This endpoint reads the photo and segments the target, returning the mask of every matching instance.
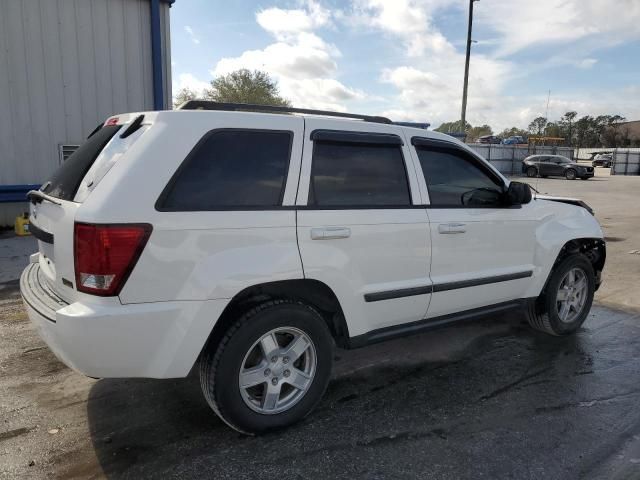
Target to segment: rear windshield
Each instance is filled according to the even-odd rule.
[[[45,185],[43,192],[51,196],[64,200],[73,200],[81,182],[102,150],[121,127],[119,124],[112,126],[106,126],[97,131],[83,144],[62,164]]]

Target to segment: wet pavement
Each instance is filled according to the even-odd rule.
[[[219,478],[547,478],[640,478],[640,312],[595,306],[583,329],[575,337],[555,338],[531,331],[517,314],[450,328],[353,351],[336,351],[336,375],[318,409],[297,426],[260,437],[244,437],[227,428],[209,409],[201,395],[196,376],[178,380],[107,379],[98,381],[85,378],[62,366],[34,334],[13,291],[4,291],[0,316],[0,406],[3,422],[0,426],[0,477],[115,478],[193,478],[205,476]]]
[[[608,236],[623,239],[610,244],[604,285],[583,328],[574,336],[562,339],[530,331],[520,314],[496,317],[352,351],[336,351],[335,376],[317,410],[293,428],[259,437],[244,437],[229,429],[212,413],[202,397],[196,375],[178,380],[107,379],[94,381],[71,371],[59,362],[37,336],[20,303],[15,282],[0,286],[0,478],[275,478],[515,478],[556,479],[575,478],[640,479],[640,299],[635,293],[640,283],[640,255],[626,254],[640,239],[640,225],[632,208],[619,211],[604,204],[594,205]],[[589,185],[593,203],[605,197],[600,184]],[[563,184],[546,180],[556,195]],[[575,190],[587,182],[567,182]]]

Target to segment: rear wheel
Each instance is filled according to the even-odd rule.
[[[534,178],[532,177],[536,177],[538,172],[536,167],[531,166],[529,167],[528,167],[526,171],[527,177]]]
[[[575,180],[577,175],[576,171],[573,169],[568,169],[567,171],[566,169],[565,175],[566,179],[571,180]]]
[[[324,392],[331,374],[333,341],[324,319],[310,306],[291,300],[274,300],[262,304],[246,313],[229,328],[221,342],[207,346],[200,362],[200,375],[202,390],[209,405],[229,426],[241,432],[254,434],[287,426],[304,418],[316,405]]]
[[[595,288],[595,275],[590,261],[583,254],[573,254],[561,261],[553,271],[543,293],[536,299],[530,302],[527,311],[528,321],[533,328],[554,335],[566,335],[571,334],[578,330],[585,320],[592,305]]]

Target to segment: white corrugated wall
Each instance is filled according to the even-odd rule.
[[[94,128],[108,117],[117,113],[153,109],[153,90],[150,17],[150,0],[0,0],[0,185],[43,183],[58,165],[58,144],[80,144]],[[160,2],[163,42],[164,90],[167,106],[171,103],[169,4]],[[13,223],[13,216],[25,206],[0,203],[0,225]]]

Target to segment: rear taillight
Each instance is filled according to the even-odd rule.
[[[152,231],[151,224],[92,224],[76,223],[74,229],[75,278],[78,291],[101,296],[113,296],[118,294],[134,267]]]

